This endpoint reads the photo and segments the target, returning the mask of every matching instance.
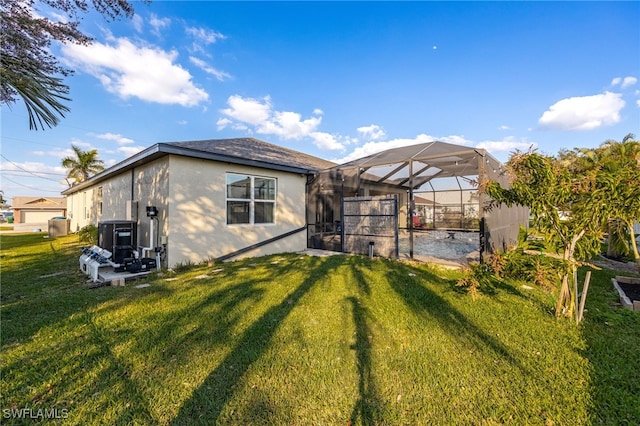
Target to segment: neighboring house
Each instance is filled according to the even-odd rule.
[[[233,258],[235,253],[252,256],[304,250],[307,246],[306,219],[306,197],[308,180],[319,171],[335,165],[328,161],[251,138],[158,143],[85,181],[65,190],[72,232],[87,225],[109,220],[132,220],[138,222],[137,242],[139,246],[167,245],[166,259],[163,266],[171,267],[178,264],[228,256]],[[146,215],[146,206],[155,206],[159,210],[154,242],[149,241],[151,220]],[[250,249],[254,245],[273,239],[273,242]],[[246,253],[237,253],[245,248]]]
[[[48,220],[57,217],[65,217],[67,212],[67,205],[65,197],[29,197],[19,196],[12,198],[12,204],[14,215],[14,223],[19,224],[46,224]]]

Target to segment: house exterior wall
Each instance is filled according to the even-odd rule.
[[[136,213],[138,226],[137,237],[139,246],[146,247],[160,246],[160,236],[167,235],[169,224],[172,219],[169,215],[170,200],[169,195],[170,179],[177,174],[170,170],[170,160],[168,156],[136,168],[131,172],[133,180],[133,200],[137,202],[137,209]],[[154,228],[153,243],[150,238],[151,219],[147,217],[146,210],[147,206],[155,206],[158,210],[157,221],[154,222]],[[126,200],[122,200],[120,207],[126,209]],[[169,266],[174,265],[169,262]]]
[[[181,263],[191,262],[195,263],[229,254],[246,247],[305,226],[306,195],[306,176],[298,174],[171,155],[162,158],[128,171],[123,172],[95,185],[68,195],[67,202],[72,231],[76,231],[85,226],[107,220],[137,220],[137,246],[142,247],[160,246],[166,242],[167,253],[163,267],[171,267]],[[277,179],[277,193],[274,224],[226,225],[226,173],[243,174]],[[306,232],[300,232],[243,254],[237,257],[255,256],[304,250],[306,246]],[[158,210],[157,220],[154,220],[154,242],[150,241],[151,219],[146,216],[146,206],[155,206]],[[127,204],[133,202],[134,211],[128,211]]]
[[[168,188],[168,159],[161,159],[130,171],[126,171],[90,187],[68,195],[67,202],[72,231],[76,231],[88,225],[97,225],[100,221],[113,220],[138,220],[138,236],[146,237],[149,227],[145,212],[145,205],[155,205],[161,202],[166,203]],[[130,212],[126,210],[128,201],[137,201],[137,208]],[[141,241],[148,242],[148,238]]]
[[[101,211],[96,216],[99,221],[114,220],[128,220],[126,206],[127,200],[133,200],[132,189],[132,172],[124,172],[96,186],[102,188],[102,196],[98,198],[96,190],[96,196],[92,198],[94,206],[99,208],[99,203],[102,203]]]
[[[197,262],[226,255],[238,250],[305,226],[306,190],[306,175],[176,156],[170,156],[169,195],[166,206],[168,210],[167,215],[170,219],[165,229],[168,245],[168,265],[173,265],[189,262]],[[277,183],[275,214],[275,224],[244,224],[226,225],[226,173],[243,174],[262,177],[275,178]],[[238,257],[256,256],[304,250],[306,246],[306,232],[300,232],[244,254]]]

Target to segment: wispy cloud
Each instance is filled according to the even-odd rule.
[[[193,36],[197,42],[201,43],[206,45],[215,43],[219,40],[223,40],[227,38],[225,35],[217,31],[202,27],[187,27],[186,30],[187,34]]]
[[[159,18],[156,14],[151,14],[149,21],[149,23],[152,27],[152,31],[155,35],[160,36],[162,35],[162,31],[167,28],[171,25],[171,18]]]
[[[638,82],[637,78],[632,76],[628,76],[623,78],[621,77],[617,77],[612,80],[611,85],[614,86],[620,86],[621,89],[625,89],[634,85]]]
[[[102,134],[97,134],[96,137],[100,139],[114,141],[118,143],[120,145],[126,145],[133,144],[134,140],[129,138],[123,137],[123,136],[119,134],[109,133],[104,133]]]
[[[141,146],[121,146],[116,150],[119,152],[123,154],[127,157],[131,156],[145,149],[145,147]]]
[[[524,138],[519,139],[512,136],[510,136],[503,139],[494,141],[490,140],[480,142],[475,145],[477,148],[481,148],[485,149],[491,153],[506,152],[510,152],[516,150],[526,150],[530,148],[536,148],[538,143],[529,141]]]
[[[206,62],[194,56],[190,56],[189,58],[192,63],[207,73],[214,76],[217,80],[222,81],[226,80],[231,78],[231,75],[223,71],[221,71],[213,67]]]
[[[373,125],[365,126],[357,128],[357,132],[361,135],[362,138],[369,140],[374,140],[372,141],[383,139],[386,135],[385,131],[378,125],[372,124]]]
[[[144,24],[144,20],[143,19],[140,15],[136,14],[132,17],[131,22],[136,32],[141,33],[143,29]]]
[[[197,52],[205,55],[206,56],[210,56],[207,51],[207,47],[212,44],[216,43],[220,40],[223,40],[227,38],[225,35],[219,32],[208,28],[200,27],[187,27],[185,31],[187,35],[191,36],[193,39],[190,49],[193,52]]]

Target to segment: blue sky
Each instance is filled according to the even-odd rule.
[[[392,147],[435,140],[485,148],[503,162],[515,148],[535,147],[550,155],[563,148],[594,147],[608,139],[620,140],[628,133],[640,134],[640,2],[271,2],[155,1],[150,4],[136,3],[134,19],[108,23],[98,14],[83,15],[82,29],[96,39],[91,46],[52,46],[59,59],[77,72],[65,82],[71,87],[71,111],[56,128],[30,132],[24,105],[2,106],[2,131],[1,186],[6,199],[15,196],[57,196],[66,186],[60,162],[74,143],[84,149],[96,148],[108,167],[155,143],[250,136],[337,162],[349,160]],[[43,8],[37,13],[57,19]]]

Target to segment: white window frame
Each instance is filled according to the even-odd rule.
[[[251,175],[244,173],[227,172],[225,175],[225,218],[227,226],[271,226],[276,224],[276,220],[278,184],[277,178],[267,176]],[[233,176],[243,178],[249,178],[251,182],[250,193],[250,198],[234,198],[228,196],[229,192],[228,191],[229,177]],[[228,202],[249,202],[249,223],[229,223]],[[274,194],[272,200],[255,198],[255,179],[265,179],[273,181],[274,185]],[[255,202],[264,203],[269,203],[273,205],[273,222],[263,222],[255,223]]]

